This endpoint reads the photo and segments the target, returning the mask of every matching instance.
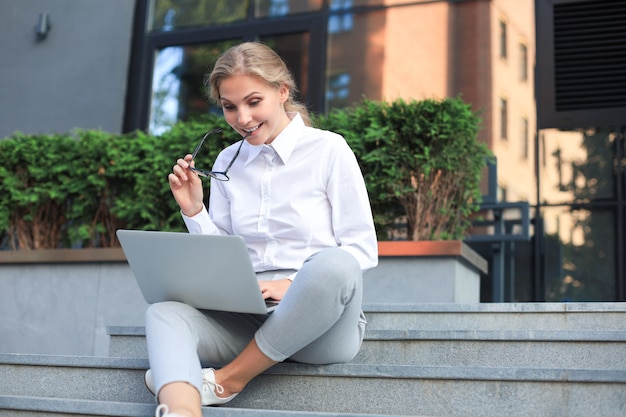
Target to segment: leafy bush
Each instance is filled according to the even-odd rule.
[[[205,165],[209,166],[222,148],[238,139],[236,132],[227,127],[221,116],[208,116],[194,122],[176,124],[166,135],[154,136],[139,132],[121,135],[91,130],[78,130],[67,135],[52,134],[28,135],[18,133],[0,141],[0,226],[2,247],[13,249],[33,249],[83,247],[105,247],[120,246],[114,234],[118,228],[176,231],[184,229],[177,206],[170,192],[167,177],[177,158],[192,151],[205,132],[216,127],[224,127],[225,134],[210,137],[198,158]]]
[[[431,240],[462,239],[471,225],[470,218],[479,208],[481,197],[480,185],[482,172],[491,153],[486,145],[478,141],[477,137],[480,127],[481,120],[461,98],[447,98],[442,100],[430,99],[406,102],[400,99],[390,103],[365,100],[352,108],[336,110],[325,116],[317,116],[316,123],[319,127],[338,132],[344,136],[354,151],[360,163],[368,190],[380,239],[390,239],[395,224],[401,216],[406,220],[407,236],[394,236],[410,240]]]
[[[154,136],[141,132],[121,135],[92,130],[79,130],[66,135],[53,134],[27,135],[19,133],[0,141],[0,248],[25,249],[107,247],[120,246],[114,234],[120,228],[173,231],[184,230],[177,205],[171,195],[167,178],[177,158],[192,151],[204,133],[217,127],[224,129],[224,134],[209,137],[197,158],[198,166],[210,167],[221,149],[241,138],[225,122],[221,115],[209,115],[197,120],[177,123],[164,135]],[[313,116],[317,126],[341,133],[355,152],[364,174],[380,239],[390,239],[393,225],[401,217],[406,218],[408,234],[399,237],[414,240],[461,239],[470,224],[470,216],[480,207],[480,176],[490,153],[485,145],[477,141],[480,120],[461,99],[378,102],[366,100],[351,108],[336,110],[325,116]]]

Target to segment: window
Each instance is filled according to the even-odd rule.
[[[540,136],[541,166],[545,168],[547,166],[546,149],[546,140],[545,135],[543,132]]]
[[[285,16],[289,14],[289,5],[287,0],[272,0],[270,4],[269,13],[269,15],[274,17],[279,16]]]
[[[552,154],[556,161],[555,160],[558,182],[557,187],[559,191],[567,191],[563,179],[563,163],[562,152],[560,148],[557,148]]]
[[[349,73],[346,72],[331,76],[330,75],[326,92],[327,108],[333,108],[344,107],[349,105],[348,99],[350,95],[350,87],[351,77]]]
[[[504,59],[508,58],[507,57],[507,23],[501,20],[500,23],[500,57]]]
[[[522,116],[521,121],[520,129],[521,149],[521,155],[524,160],[528,159],[529,153],[529,126],[528,119]]]
[[[190,1],[155,0],[147,2],[150,8],[149,13],[150,18],[149,26],[149,30],[157,32],[162,31],[169,31],[195,27],[202,27],[213,26],[237,22],[245,21],[247,15],[248,5],[248,0],[234,0],[210,7],[200,7],[198,0]]]
[[[225,41],[181,46],[170,46],[157,51],[155,57],[152,81],[152,93],[150,102],[149,131],[154,134],[161,134],[170,129],[175,122],[183,120],[189,120],[212,111],[220,111],[219,107],[211,107],[211,103],[206,99],[206,90],[203,83],[204,78],[207,72],[207,62],[214,62],[220,54],[231,46],[237,43],[237,41]]]
[[[497,201],[504,202],[508,201],[508,191],[506,186],[499,185],[497,191]]]
[[[269,17],[273,18],[305,13],[321,10],[323,4],[323,0],[309,0],[305,1],[301,0],[256,0],[253,5],[255,18],[265,18]],[[216,0],[210,0],[212,6],[216,6],[219,2]],[[230,3],[231,1],[220,0],[224,3]],[[246,4],[250,3],[246,0]]]
[[[347,32],[352,30],[353,26],[353,13],[344,13],[342,14],[331,14],[328,21],[328,32],[331,34],[335,34],[341,32]],[[352,0],[333,0],[330,6],[331,13],[338,10],[344,10],[352,8]]]
[[[179,112],[179,104],[181,84],[179,76],[177,72],[182,64],[184,53],[184,48],[178,47],[167,47],[158,52],[155,59],[152,87],[152,98],[150,114],[150,124],[149,129],[151,133],[158,135],[165,131],[178,120]]]
[[[507,122],[507,100],[504,98],[500,98],[500,137],[503,141],[507,139],[507,129],[508,131]]]
[[[520,80],[523,81],[527,81],[528,79],[528,53],[527,46],[524,44],[520,44]]]

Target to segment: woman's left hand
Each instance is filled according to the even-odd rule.
[[[259,285],[264,299],[270,298],[278,301],[282,299],[287,291],[292,282],[291,280],[284,278],[286,279],[270,280],[263,280],[259,281]]]

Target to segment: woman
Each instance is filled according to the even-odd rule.
[[[202,171],[195,167],[194,154],[178,160],[167,180],[190,233],[241,235],[246,241],[263,297],[281,301],[273,314],[257,315],[197,310],[183,303],[171,302],[152,304],[146,312],[146,335],[151,368],[146,374],[146,385],[156,395],[159,405],[155,415],[201,417],[201,405],[219,405],[230,401],[256,376],[277,363],[288,359],[309,364],[324,364],[351,361],[357,354],[363,339],[365,321],[362,311],[362,271],[377,265],[377,245],[371,211],[365,185],[355,157],[343,138],[337,134],[312,128],[306,108],[294,100],[295,83],[285,64],[271,48],[256,42],[247,42],[229,49],[218,60],[209,78],[211,98],[221,105],[226,122],[241,135],[244,142],[231,145],[220,153],[209,176],[218,177],[226,172],[227,182],[212,178],[208,211],[203,202]],[[201,362],[219,365],[219,369],[201,369]]]

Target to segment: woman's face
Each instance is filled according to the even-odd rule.
[[[276,89],[269,85],[259,78],[247,75],[236,75],[223,80],[219,86],[220,101],[225,119],[229,125],[243,136],[250,134],[247,140],[253,145],[270,144],[276,137],[290,122],[284,108],[284,103],[288,98],[289,92],[286,86]]]

